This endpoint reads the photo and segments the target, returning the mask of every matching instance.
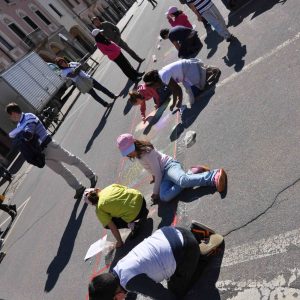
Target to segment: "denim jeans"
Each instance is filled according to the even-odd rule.
[[[213,186],[214,184],[213,180],[214,176],[218,169],[212,171],[194,174],[190,171],[186,173],[182,168],[181,164],[178,161],[172,160],[165,165],[164,172],[160,187],[160,200],[166,202],[170,201],[174,198],[185,188],[189,188],[198,186]]]

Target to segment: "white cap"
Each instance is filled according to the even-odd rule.
[[[104,31],[104,30],[97,29],[93,29],[92,32],[91,32],[94,37],[98,35],[100,33]]]

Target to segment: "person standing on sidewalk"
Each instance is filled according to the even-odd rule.
[[[173,158],[159,151],[149,142],[136,139],[129,132],[121,135],[117,138],[117,144],[122,156],[132,159],[137,159],[145,169],[154,177],[154,183],[153,192],[151,197],[154,202],[159,201],[168,202],[175,198],[182,191],[186,188],[206,186],[214,186],[221,194],[226,188],[227,176],[224,169],[208,170],[210,169],[201,166],[201,170],[194,172],[191,170],[186,173],[183,169],[180,163]]]
[[[145,199],[139,191],[119,184],[112,184],[101,190],[97,188],[90,188],[85,190],[83,197],[85,202],[96,207],[96,214],[103,227],[111,230],[112,233],[117,241],[116,248],[122,247],[123,243],[119,230],[122,228],[127,228],[131,229],[130,238],[134,238],[138,232],[139,229],[142,222],[146,221],[149,210],[147,208]]]
[[[84,93],[86,92],[92,96],[96,101],[105,107],[110,107],[113,103],[109,103],[104,100],[96,93],[95,89],[99,90],[109,97],[114,100],[119,96],[117,96],[111,92],[88,74],[80,68],[81,64],[77,62],[72,62],[68,63],[63,57],[58,57],[54,60],[61,70],[61,76],[64,78],[70,78],[75,84],[80,91]],[[84,92],[79,84],[81,79],[87,80],[90,85]]]
[[[137,82],[141,80],[144,73],[140,73],[134,69],[130,63],[124,55],[122,54],[121,49],[118,45],[114,43],[109,40],[102,34],[103,30],[97,29],[92,30],[92,34],[95,38],[96,43],[99,50],[111,60],[116,63],[127,77],[134,82]]]
[[[197,16],[199,21],[202,21],[202,17],[204,17],[208,23],[212,26],[213,26],[217,33],[221,36],[228,42],[229,42],[233,41],[235,37],[228,31],[225,21],[218,9],[211,0],[186,0],[187,3],[192,10],[196,15]]]
[[[96,28],[102,30],[103,30],[103,35],[109,40],[113,42],[119,46],[128,53],[131,57],[137,61],[137,62],[142,63],[145,59],[141,58],[130,48],[126,42],[122,39],[120,31],[118,27],[112,23],[107,21],[101,22],[101,21],[98,17],[94,17],[90,19],[92,20],[91,21]]]
[[[9,133],[10,138],[14,139],[21,134],[24,141],[29,141],[38,136],[38,140],[43,153],[45,157],[45,164],[56,173],[63,177],[68,184],[76,191],[74,198],[77,199],[81,199],[85,188],[69,169],[68,169],[61,163],[65,163],[76,167],[83,172],[86,177],[90,180],[91,187],[95,187],[98,177],[82,160],[65,149],[52,139],[52,137],[48,134],[46,129],[37,116],[31,113],[23,113],[18,104],[14,103],[9,103],[6,107],[6,111],[11,121],[17,123],[17,127]]]

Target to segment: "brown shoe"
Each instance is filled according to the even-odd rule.
[[[212,234],[210,237],[208,242],[207,243],[203,242],[200,244],[199,245],[200,253],[203,255],[208,255],[211,253],[223,243],[224,237],[219,234]]]
[[[219,169],[216,173],[214,177],[214,181],[216,188],[219,193],[221,193],[225,190],[226,186],[227,179],[227,175],[224,169]]]

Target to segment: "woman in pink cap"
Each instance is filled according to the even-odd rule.
[[[185,188],[200,186],[215,186],[218,192],[223,192],[226,188],[227,176],[224,169],[220,169],[210,170],[203,166],[198,166],[193,168],[186,173],[182,168],[181,164],[173,158],[155,149],[153,145],[149,142],[136,139],[129,133],[121,134],[117,139],[117,144],[122,156],[126,156],[132,159],[137,158],[142,165],[154,178],[154,182],[153,193],[151,197],[153,201],[162,200],[160,201],[168,202],[174,198]]]
[[[180,10],[178,10],[178,8],[174,6],[170,7],[169,6],[168,12],[167,10],[166,14],[168,21],[172,27],[178,26],[182,26],[187,27],[191,29],[193,29],[193,27],[191,23],[189,21],[187,15]]]

